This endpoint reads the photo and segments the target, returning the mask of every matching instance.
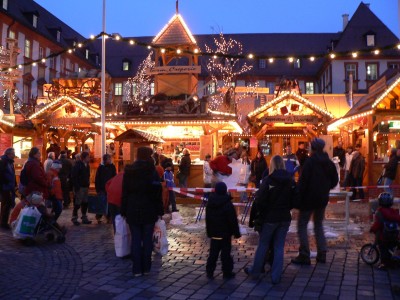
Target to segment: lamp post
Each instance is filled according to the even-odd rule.
[[[105,116],[105,64],[105,60],[106,62],[105,55],[106,57],[105,52],[106,51],[105,46],[105,42],[106,38],[105,34],[106,26],[106,0],[103,0],[103,4],[102,27],[102,51],[101,74],[101,156],[102,158],[105,153],[106,149],[106,139]]]

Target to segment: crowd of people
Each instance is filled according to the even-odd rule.
[[[234,277],[231,249],[231,237],[241,238],[236,213],[224,179],[233,172],[229,165],[235,158],[241,165],[238,184],[244,186],[252,183],[258,188],[250,215],[249,225],[259,233],[259,242],[252,265],[244,270],[251,278],[259,278],[265,271],[265,263],[271,263],[271,281],[275,284],[280,282],[283,265],[285,239],[292,219],[291,210],[295,208],[299,211],[297,222],[299,245],[299,254],[291,260],[293,264],[311,265],[307,226],[312,216],[317,249],[316,263],[326,263],[327,244],[323,228],[325,211],[329,198],[329,191],[337,185],[340,176],[335,165],[324,150],[325,141],[316,137],[310,144],[310,154],[302,144],[294,154],[290,146],[286,145],[286,155],[273,155],[268,166],[262,150],[258,151],[254,159],[250,160],[247,150],[236,146],[213,159],[207,154],[204,163],[204,187],[214,187],[214,192],[209,194],[206,210],[206,232],[210,240],[210,248],[206,268],[208,278],[213,279],[218,258],[221,254],[223,277],[229,279]],[[115,226],[115,217],[119,214],[125,218],[132,234],[131,256],[133,263],[132,270],[133,276],[141,276],[151,271],[152,236],[155,224],[165,213],[178,212],[174,191],[169,188],[175,187],[174,168],[173,160],[163,155],[161,149],[154,150],[149,147],[138,147],[135,162],[126,166],[118,175],[110,154],[104,155],[95,175],[95,188],[98,197],[108,202],[108,211],[95,217],[99,224],[104,218]],[[0,227],[10,229],[10,210],[15,206],[15,193],[17,186],[23,200],[13,209],[19,211],[31,194],[38,193],[51,204],[54,221],[58,219],[63,209],[73,203],[71,222],[76,225],[93,223],[87,216],[90,179],[90,152],[84,151],[76,154],[74,159],[68,158],[67,151],[60,151],[58,158],[53,150],[48,153],[46,161],[42,165],[40,149],[33,147],[21,172],[19,186],[16,181],[14,166],[15,150],[9,147],[0,158],[1,207]],[[349,147],[345,152],[340,142],[334,150],[334,155],[340,158],[339,166],[345,173],[344,185],[358,187],[362,184],[365,161],[357,144],[354,151]],[[191,165],[190,150],[183,149],[177,172],[179,187],[186,187]],[[400,150],[395,150],[385,168],[384,175],[385,183],[391,184],[395,177]],[[385,218],[392,215],[392,211],[380,209]],[[381,227],[375,224],[371,230],[378,233]],[[389,209],[392,202],[387,200],[383,206]],[[385,197],[394,198],[389,189]],[[354,190],[362,196],[362,189]],[[245,201],[245,195],[241,195],[241,200]],[[294,177],[298,172],[297,183]]]

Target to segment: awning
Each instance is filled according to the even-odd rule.
[[[115,141],[126,142],[131,142],[140,143],[144,142],[153,143],[164,143],[165,141],[157,136],[156,136],[152,134],[141,130],[133,129],[129,129],[114,139]]]

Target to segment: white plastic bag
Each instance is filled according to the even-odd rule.
[[[155,224],[154,228],[153,237],[153,249],[154,251],[162,256],[166,255],[168,252],[168,243],[166,225],[164,220],[158,220]]]
[[[18,239],[22,239],[32,237],[34,236],[35,230],[40,220],[41,216],[41,214],[35,206],[30,206],[22,209],[17,220],[15,222],[15,226],[13,229],[13,236]]]
[[[171,225],[181,225],[183,224],[182,220],[182,216],[178,213],[180,212],[172,212],[172,218],[170,222]]]
[[[129,226],[124,218],[119,214],[115,217],[115,233],[114,238],[115,252],[117,257],[124,257],[131,254],[131,235],[130,231]]]

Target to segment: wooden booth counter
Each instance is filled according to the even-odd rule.
[[[188,188],[202,188],[204,187],[203,174],[203,163],[198,163],[194,164],[192,163],[190,170],[190,174],[188,180]],[[174,173],[175,183],[178,188],[179,186],[179,182],[176,175],[178,171],[178,165],[174,165]]]

